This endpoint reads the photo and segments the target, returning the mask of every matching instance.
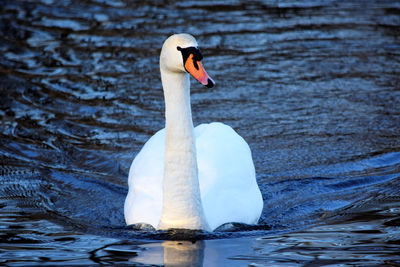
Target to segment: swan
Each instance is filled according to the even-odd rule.
[[[255,170],[249,146],[232,128],[222,123],[215,122],[208,124],[202,124],[194,128],[192,120],[190,101],[190,74],[203,85],[210,88],[214,86],[214,82],[206,72],[201,61],[203,57],[193,36],[186,34],[174,34],[164,41],[160,56],[160,70],[165,102],[165,128],[154,134],[145,144],[131,164],[128,181],[129,190],[124,205],[124,217],[127,225],[138,225],[149,224],[157,230],[166,230],[170,228],[212,231],[223,224],[235,222],[249,224],[257,224],[263,208],[263,199],[255,177]]]

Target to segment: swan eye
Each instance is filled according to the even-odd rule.
[[[183,61],[183,66],[186,71],[190,74],[198,81],[205,86],[209,88],[213,87],[216,83],[210,78],[205,70],[202,65],[201,60],[203,59],[203,55],[198,47],[192,47],[182,48],[178,46],[177,45],[177,50],[181,52]]]
[[[192,47],[182,48],[179,46],[178,45],[177,50],[181,52],[183,60],[183,64],[185,67],[186,62],[190,56],[190,55],[194,55],[192,57],[193,61],[193,65],[194,65],[196,69],[199,69],[198,64],[197,62],[201,61],[203,58],[203,56],[199,48],[197,47]]]

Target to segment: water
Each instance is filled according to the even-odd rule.
[[[155,1],[151,3],[100,0],[42,1],[3,0],[0,9],[0,135],[0,264],[13,266],[28,265],[118,264],[220,266],[264,266],[379,265],[400,266],[400,51],[400,1],[308,1],[194,2]],[[166,37],[175,32],[189,32],[196,36],[205,56],[204,65],[217,84],[212,90],[192,82],[192,105],[195,124],[219,120],[231,126],[250,144],[265,205],[259,225],[214,233],[175,233],[136,231],[125,226],[122,211],[127,188],[127,174],[131,161],[147,139],[164,125],[164,104],[159,75],[158,58],[161,46]]]

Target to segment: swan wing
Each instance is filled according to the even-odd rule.
[[[165,129],[162,129],[152,136],[145,144],[133,161],[130,168],[128,181],[129,189],[124,206],[124,214],[127,225],[133,224],[144,223],[152,225],[155,229],[157,227],[161,216],[162,202],[162,184],[164,168],[165,134]]]
[[[261,214],[263,207],[263,203],[262,196],[256,181],[255,170],[249,146],[244,139],[240,136],[230,127],[222,123],[211,123],[197,126],[195,130],[200,189],[205,215],[210,226],[213,230],[224,223],[235,222],[250,224],[256,224]]]

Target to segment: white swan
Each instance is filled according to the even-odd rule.
[[[166,127],[158,132],[148,140],[131,165],[128,178],[129,190],[124,207],[125,220],[128,225],[133,224],[145,223],[162,230],[173,228],[192,229],[212,231],[224,223],[235,222],[250,224],[257,224],[263,208],[263,200],[255,178],[255,171],[249,146],[232,128],[221,123],[203,124],[193,128],[190,103],[190,86],[189,73],[205,86],[211,87],[215,84],[205,71],[201,63],[202,56],[195,39],[189,34],[174,34],[164,42],[160,57],[160,68],[166,108]]]

